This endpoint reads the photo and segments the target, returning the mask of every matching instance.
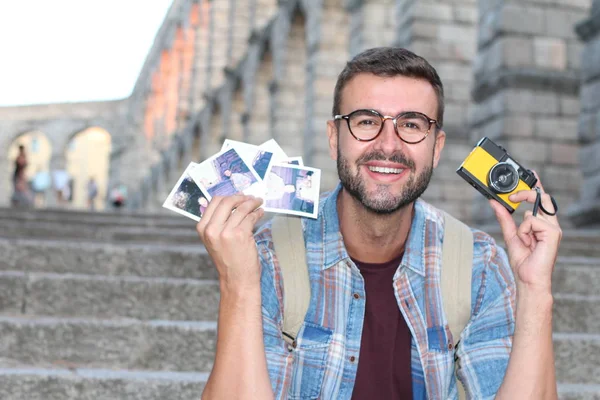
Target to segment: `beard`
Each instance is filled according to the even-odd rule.
[[[419,175],[411,176],[399,194],[395,195],[390,191],[389,185],[381,184],[377,185],[376,193],[368,193],[364,181],[361,177],[358,168],[355,175],[352,174],[349,161],[342,155],[338,145],[337,154],[337,166],[339,178],[344,189],[353,197],[357,200],[368,210],[374,213],[383,215],[392,213],[414,202],[424,193],[431,179],[433,171],[433,157],[430,165],[425,168]],[[394,153],[391,157],[387,157],[380,152],[372,151],[362,156],[356,161],[356,165],[360,165],[369,161],[377,160],[380,161],[389,161],[402,164],[411,171],[415,170],[414,162],[406,158],[402,153],[398,152]]]

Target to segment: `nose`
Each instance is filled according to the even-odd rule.
[[[395,130],[395,126],[394,124],[393,117],[386,116],[384,118],[382,130],[376,140],[377,144],[375,145],[380,148],[384,154],[392,154],[398,150],[400,143],[403,143],[399,138]]]

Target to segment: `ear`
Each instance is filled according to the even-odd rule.
[[[446,135],[444,131],[440,130],[435,137],[433,166],[435,169],[438,165],[443,147],[444,147]]]
[[[338,136],[338,131],[335,120],[327,120],[327,131],[329,142],[329,149],[330,157],[335,161],[337,161]]]

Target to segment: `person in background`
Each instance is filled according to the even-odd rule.
[[[24,145],[19,145],[19,152],[15,160],[15,165],[13,177],[13,194],[11,198],[11,204],[15,207],[27,207],[32,204],[25,172],[28,164],[27,157]]]
[[[94,177],[91,177],[88,182],[87,187],[88,206],[89,210],[94,211],[95,209],[95,200],[98,194],[98,187]]]

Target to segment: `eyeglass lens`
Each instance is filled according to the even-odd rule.
[[[372,139],[379,134],[383,127],[384,120],[382,116],[370,110],[358,110],[349,115],[348,121],[351,132],[358,138],[362,140],[368,140]],[[420,114],[411,112],[399,115],[396,120],[396,125],[397,131],[401,138],[408,142],[415,142],[419,141],[426,136],[430,128],[430,122],[426,117]]]

